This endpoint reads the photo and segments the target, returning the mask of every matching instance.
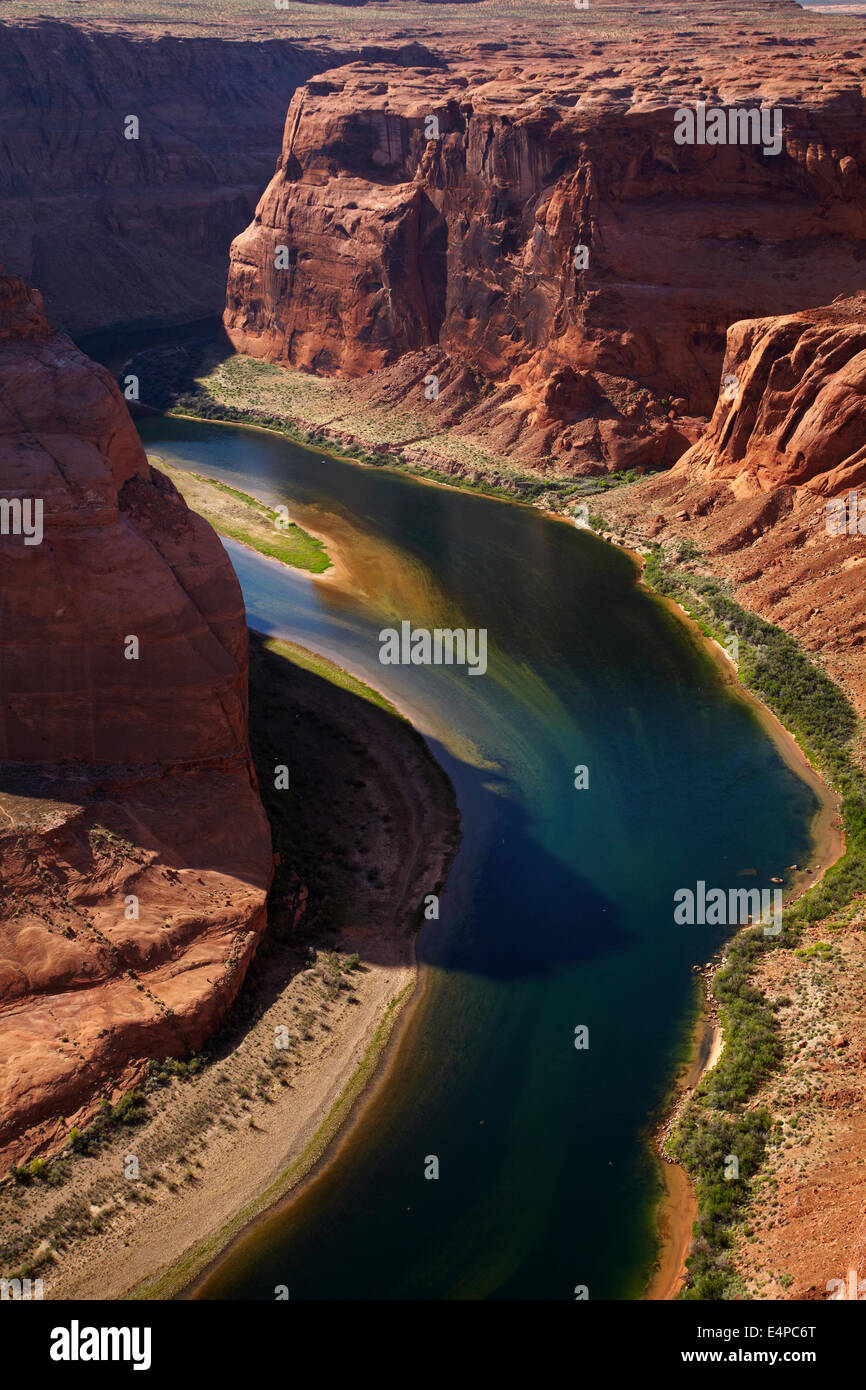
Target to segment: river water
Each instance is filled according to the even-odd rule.
[[[200,1289],[199,1297],[272,1300],[281,1284],[297,1299],[566,1299],[584,1285],[592,1299],[640,1297],[657,1253],[654,1206],[659,1180],[645,1137],[687,1043],[697,999],[692,964],[706,962],[728,933],[724,929],[675,925],[673,895],[680,886],[765,887],[790,864],[807,861],[816,796],[787,766],[747,703],[724,686],[714,663],[675,616],[639,586],[629,556],[529,508],[418,483],[402,474],[345,463],[258,431],[163,418],[140,425],[147,451],[288,507],[294,520],[336,538],[357,592],[349,594],[226,542],[244,593],[250,626],[321,651],[388,694],[419,726],[456,786],[464,837],[439,908],[417,939],[428,987],[412,1013],[386,1076],[332,1162],[293,1202],[274,1212],[228,1252]],[[485,628],[488,635],[488,672],[470,677],[465,667],[380,665],[378,631],[403,620],[425,627]],[[589,789],[574,788],[577,765],[588,768]],[[581,1026],[588,1028],[588,1048],[574,1046]],[[424,1178],[436,1156],[439,1179]]]

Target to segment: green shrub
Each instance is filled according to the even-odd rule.
[[[739,640],[739,674],[745,685],[758,694],[792,732],[829,782],[842,794],[842,815],[846,833],[846,853],[797,904],[786,909],[782,933],[766,937],[760,928],[739,933],[729,945],[726,966],[716,973],[713,984],[726,1040],[722,1057],[695,1092],[668,1144],[669,1152],[688,1169],[696,1184],[698,1215],[683,1300],[733,1298],[744,1290],[731,1264],[732,1229],[753,1195],[751,1180],[761,1166],[770,1134],[770,1119],[766,1111],[744,1109],[768,1077],[782,1064],[782,1046],[774,1009],[751,982],[755,961],[766,950],[795,947],[803,926],[841,910],[866,889],[866,780],[852,759],[849,746],[859,722],[850,701],[785,632],[741,607],[717,581],[688,574],[671,563],[660,546],[652,547],[643,576],[657,592],[677,600],[720,642],[733,635]],[[796,952],[802,957],[827,960],[833,948],[822,942]],[[724,1157],[730,1153],[739,1159],[739,1178],[731,1181],[724,1178]]]

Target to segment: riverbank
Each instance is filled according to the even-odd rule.
[[[150,1070],[128,1124],[121,1124],[90,1151],[67,1154],[33,1180],[0,1187],[3,1272],[38,1267],[47,1298],[169,1297],[187,1284],[253,1215],[299,1183],[318,1163],[376,1070],[397,1021],[415,989],[414,933],[424,892],[440,892],[459,839],[458,814],[450,783],[413,727],[381,696],[313,653],[252,635],[251,646],[251,737],[259,782],[272,825],[278,863],[269,908],[269,927],[234,1009],[195,1067],[167,1063]],[[290,748],[290,793],[277,791],[273,769]]]
[[[698,1214],[697,1196],[686,1169],[669,1158],[665,1151],[666,1140],[696,1088],[720,1058],[724,1043],[723,1033],[711,995],[710,985],[711,973],[702,973],[703,992],[698,1019],[693,1033],[690,1056],[674,1082],[670,1099],[665,1107],[663,1121],[652,1139],[660,1164],[660,1175],[663,1187],[656,1213],[659,1247],[657,1263],[643,1297],[645,1301],[668,1301],[676,1298],[684,1282],[693,1224]]]
[[[370,466],[390,466],[421,480],[432,481],[489,496],[563,509],[582,492],[583,485],[567,473],[541,473],[511,465],[501,452],[491,448],[483,434],[463,434],[457,430],[461,412],[438,400],[413,408],[403,395],[400,404],[356,397],[352,380],[314,375],[239,354],[226,358],[205,360],[196,378],[194,391],[180,393],[168,413],[177,417],[267,429],[299,444]]]
[[[668,1144],[681,1142],[681,1130],[695,1126],[695,1105],[700,1103],[701,1083],[723,1058],[726,1040],[712,986],[731,965],[725,952],[720,959],[703,970],[706,994],[696,1027],[692,1056],[686,1075],[675,1082],[662,1126],[656,1136],[656,1146],[661,1159],[664,1188],[658,1210],[660,1248],[659,1260],[644,1297],[649,1300],[675,1299],[683,1291],[687,1277],[686,1263],[700,1209],[698,1194],[687,1168],[672,1159]],[[788,766],[811,788],[819,802],[812,826],[812,863],[803,869],[791,865],[793,876],[786,889],[785,908],[801,903],[847,853],[841,813],[842,795],[823,778],[811,755],[758,694],[743,684],[739,665],[705,619],[699,620],[691,607],[662,591],[658,597],[692,632],[710,654],[727,684],[749,703]],[[640,583],[645,583],[646,558],[623,540],[610,536],[613,543],[628,551],[640,566]],[[775,1296],[784,1297],[784,1280]]]
[[[322,540],[311,535],[288,517],[287,509],[277,511],[254,497],[201,474],[172,466],[158,454],[151,454],[148,460],[170,479],[191,509],[201,516],[220,534],[291,567],[321,575],[331,567],[331,561]]]
[[[655,595],[688,628],[714,661],[726,685],[749,705],[786,764],[815,794],[818,804],[811,828],[813,864],[806,868],[795,868],[786,892],[785,905],[790,905],[821,880],[828,869],[845,854],[845,840],[841,818],[841,796],[823,777],[810,756],[794,735],[757,693],[742,682],[738,664],[716,637],[708,633],[683,604],[663,595]],[[627,551],[641,566],[641,582],[645,583],[643,572],[645,557],[632,550]]]
[[[740,684],[737,670],[726,652],[717,641],[706,633],[696,621],[689,616],[684,608],[671,599],[663,599],[664,605],[669,608],[675,616],[678,624],[685,622],[692,625],[693,632],[700,641],[709,643],[709,650],[719,663],[719,668],[724,680],[741,695],[752,703],[758,716],[767,730],[779,744],[784,744],[783,752],[789,764],[808,780],[809,776],[807,760],[794,739],[788,736],[776,718],[768,710],[758,697],[744,690]],[[673,1234],[674,1244],[678,1243],[684,1255],[691,1232],[691,1219],[680,1218],[677,1228]],[[827,813],[829,809],[819,795],[826,790],[825,784],[815,775],[819,799],[820,813]],[[819,857],[819,864],[826,865],[830,856],[829,849],[826,857],[823,852]],[[795,882],[789,888],[789,895],[801,885]],[[822,870],[818,869],[813,872],[813,878],[817,878]],[[633,558],[642,563],[641,558],[632,551]],[[680,1259],[677,1272],[681,1272],[682,1263]],[[827,814],[828,822],[832,822],[832,816]],[[665,1252],[668,1247],[663,1247],[663,1257],[666,1258]],[[441,480],[437,480],[436,486],[443,485]],[[833,826],[828,823],[828,833]]]

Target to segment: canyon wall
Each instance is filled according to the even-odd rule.
[[[352,58],[396,65],[427,57],[423,47],[403,41],[384,46],[358,41],[345,45],[337,23],[330,38],[254,38],[241,26],[229,37],[117,32],[44,20],[20,25],[0,25],[0,253],[9,270],[39,287],[52,320],[77,337],[111,329],[143,330],[219,317],[223,309],[230,242],[247,223],[277,161],[287,106],[296,87],[311,75]],[[137,138],[127,138],[129,116],[138,118]]]
[[[712,419],[700,441],[681,461],[676,472],[695,480],[727,481],[738,497],[760,496],[783,488],[802,489],[824,498],[866,484],[866,295],[860,294],[814,310],[735,323],[728,332],[722,391]]]
[[[812,311],[735,323],[728,332],[722,379],[728,380],[703,437],[670,469],[598,504],[610,526],[635,545],[689,540],[714,573],[729,579],[739,602],[798,637],[849,692],[862,716],[866,711],[866,610],[862,598],[866,573],[866,292]]]
[[[308,370],[354,377],[384,370],[407,354],[435,347],[444,355],[443,368],[475,372],[499,393],[484,422],[489,436],[515,457],[573,472],[672,461],[697,435],[693,426],[671,439],[668,405],[685,420],[713,412],[727,327],[739,319],[819,305],[860,287],[866,223],[866,138],[863,52],[845,47],[846,36],[786,39],[720,7],[725,24],[708,22],[698,42],[695,30],[644,35],[639,46],[618,38],[577,40],[573,57],[552,47],[516,61],[508,43],[475,44],[474,51],[406,71],[352,63],[312,78],[291,99],[279,166],[248,228],[233,243],[224,323],[237,350]],[[675,143],[675,110],[697,102],[782,109],[781,152],[766,155],[760,145],[684,145]],[[578,245],[587,249],[587,267],[574,262]],[[665,405],[654,412],[641,388]]]
[[[265,901],[273,867],[269,828],[260,803],[247,740],[247,632],[241,590],[217,535],[189,509],[168,479],[150,467],[115,383],[45,320],[39,295],[0,270],[0,974],[0,1164],[64,1140],[73,1121],[88,1117],[100,1095],[117,1096],[153,1059],[182,1055],[199,1045],[234,998],[265,925]]]
[[[130,36],[45,21],[17,26],[0,24],[0,253],[10,271],[39,286],[52,320],[77,336],[108,328],[164,326],[219,315],[222,309],[229,242],[248,221],[261,189],[273,172],[286,105],[299,82],[340,59],[337,50],[279,39],[257,43],[209,38]],[[127,116],[139,118],[138,139],[125,138]]]

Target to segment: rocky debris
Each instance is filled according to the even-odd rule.
[[[799,947],[777,949],[761,954],[754,981],[774,1010],[787,1058],[784,1066],[771,1076],[749,1104],[768,1110],[773,1122],[773,1138],[744,1223],[735,1234],[734,1261],[746,1284],[746,1296],[794,1300],[853,1296],[849,1289],[840,1294],[834,1280],[847,1282],[852,1269],[860,1280],[866,1273],[866,1226],[863,1219],[866,1179],[862,1168],[866,1124],[861,1056],[864,1050],[864,963],[866,955],[861,896],[845,918],[805,925]],[[831,953],[809,954],[809,948],[827,941],[834,943]]]

